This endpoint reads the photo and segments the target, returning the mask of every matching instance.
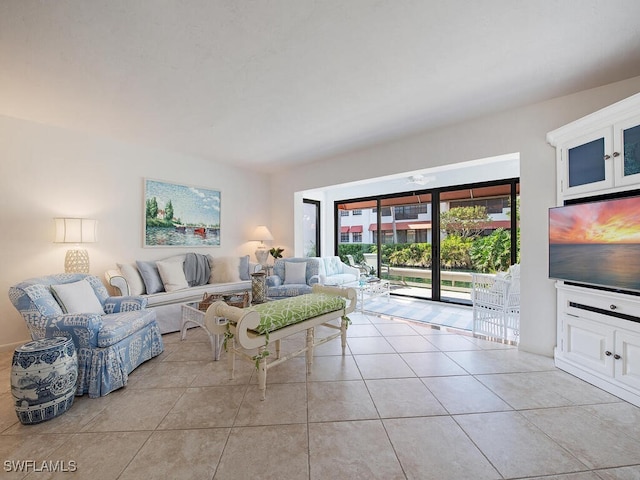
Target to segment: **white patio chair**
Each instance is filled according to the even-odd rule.
[[[361,274],[369,275],[370,269],[365,265],[356,263],[352,255],[346,255],[346,257],[350,266],[354,267],[359,269]]]
[[[364,253],[363,256],[365,260],[366,265],[371,269],[378,274],[377,269],[377,253]],[[381,271],[378,276],[381,277],[383,273],[389,274],[389,266],[382,263],[381,267]]]
[[[519,334],[520,300],[520,266],[516,264],[510,267],[509,272],[496,274],[472,274],[473,332],[490,337],[517,341]]]

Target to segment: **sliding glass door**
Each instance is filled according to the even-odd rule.
[[[519,224],[518,205],[519,183],[517,178],[498,182],[491,182],[369,198],[340,201],[335,203],[336,220],[335,224],[337,252],[345,262],[359,264],[370,274],[391,281],[393,294],[466,304],[471,304],[471,279],[474,272],[494,273],[507,270],[510,265],[519,262]]]
[[[365,201],[353,201],[338,204],[336,212],[337,253],[345,263],[360,266],[362,273],[373,275],[378,275],[377,248],[375,232],[371,227],[377,225],[377,200],[367,200]]]
[[[440,297],[444,300],[471,303],[470,289],[473,273],[490,273],[507,270],[511,264],[516,262],[519,249],[515,248],[516,258],[512,258],[512,233],[518,231],[517,218],[517,184],[504,184],[500,185],[472,187],[440,192],[439,231]]]
[[[432,210],[431,201],[433,196],[429,193],[423,193],[380,199],[380,223],[370,227],[375,234],[374,241],[380,240],[380,277],[390,280],[395,286],[394,293],[400,295],[407,295],[425,298],[432,298]]]

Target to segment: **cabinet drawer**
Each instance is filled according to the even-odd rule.
[[[595,290],[586,291],[575,287],[559,288],[558,303],[559,313],[566,313],[592,320],[602,321],[603,317],[609,318],[615,323],[615,319],[620,319],[624,322],[628,321],[635,322],[640,328],[640,298],[619,295],[614,293]]]

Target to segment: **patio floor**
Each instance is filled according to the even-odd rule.
[[[473,327],[473,315],[471,306],[455,305],[450,305],[440,302],[435,302],[422,299],[403,296],[391,295],[388,300],[386,297],[380,297],[365,301],[365,311],[383,315],[423,322],[435,325],[451,327],[462,330],[472,331]],[[399,290],[393,289],[394,294]],[[412,290],[424,290],[422,289],[410,289]],[[409,289],[401,289],[405,291]]]

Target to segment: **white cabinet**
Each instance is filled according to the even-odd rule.
[[[622,383],[640,392],[640,334],[624,330],[616,331],[614,353],[613,355],[615,368],[614,377]]]
[[[640,296],[571,285],[558,281],[557,286],[557,343],[555,351],[555,365],[640,407]],[[563,205],[566,200],[588,199],[595,196],[640,190],[640,93],[548,133],[547,141],[556,148],[557,190],[557,205]]]
[[[640,93],[562,127],[547,134],[547,141],[556,148],[556,156],[558,187],[558,204],[567,199],[605,193],[613,193],[639,187],[640,181]]]
[[[640,181],[640,115],[636,115],[615,124],[613,129],[614,135],[613,158],[614,156],[614,186],[637,186]]]
[[[593,322],[584,318],[564,313],[562,320],[562,348],[560,353],[568,360],[596,372],[611,376],[613,372],[613,357],[604,353],[613,350],[613,332],[609,326],[598,322]]]
[[[558,297],[558,342],[555,353],[555,365],[640,407],[640,298],[621,294],[566,285],[559,281],[557,285]]]

